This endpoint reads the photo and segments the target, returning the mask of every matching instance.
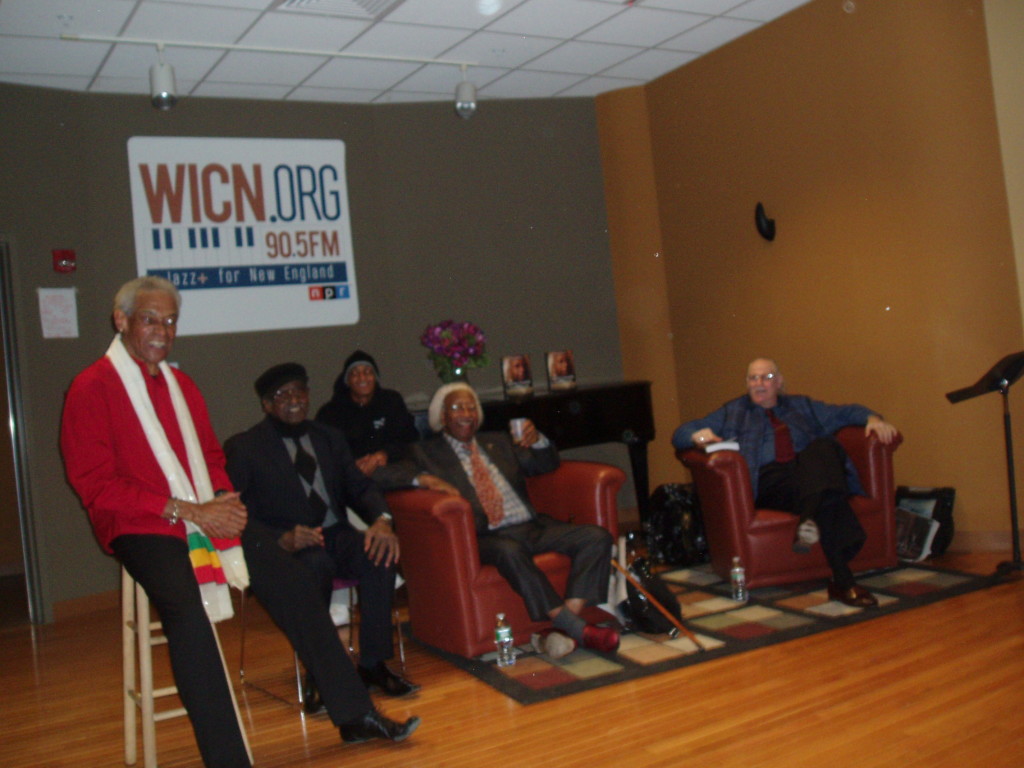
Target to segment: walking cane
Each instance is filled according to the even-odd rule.
[[[639,582],[628,570],[620,565],[614,557],[611,561],[615,568],[623,574],[629,583],[633,586],[651,602],[671,623],[694,643],[700,652],[704,652],[706,650],[694,633],[689,630],[648,591]]]

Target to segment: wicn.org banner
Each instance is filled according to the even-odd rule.
[[[138,273],[167,277],[181,292],[184,306],[178,334],[205,334],[355,324],[359,315],[345,171],[345,144],[340,140],[132,137],[127,141]]]

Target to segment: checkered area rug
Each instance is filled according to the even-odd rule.
[[[706,566],[664,572],[660,576],[678,601],[685,624],[705,648],[702,653],[689,638],[631,632],[623,634],[618,654],[607,655],[580,649],[556,661],[525,646],[517,647],[517,664],[502,668],[495,666],[493,652],[472,660],[429,649],[524,705],[674,669],[888,615],[989,586],[991,578],[915,565],[858,575],[858,582],[868,588],[880,602],[877,609],[859,609],[829,599],[824,582],[818,581],[752,590],[749,602],[740,605],[729,598],[729,587]]]

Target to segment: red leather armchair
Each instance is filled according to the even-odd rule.
[[[473,657],[494,649],[493,636],[496,614],[504,611],[513,629],[516,644],[528,643],[530,634],[549,623],[531,621],[523,602],[494,567],[480,564],[472,509],[464,499],[425,489],[396,491],[386,494],[401,542],[401,564],[408,591],[409,612],[413,635],[422,642],[457,655]],[[617,467],[590,462],[564,461],[556,471],[527,479],[530,500],[539,512],[573,523],[591,523],[603,526],[617,539],[617,494],[626,477]],[[534,559],[559,593],[564,594],[569,571],[569,558],[556,553],[544,553]]]
[[[733,556],[739,555],[745,568],[748,587],[752,588],[827,577],[831,572],[818,544],[806,555],[791,551],[798,520],[793,514],[771,509],[755,509],[747,464],[739,452],[721,451],[707,454],[696,448],[678,450],[676,456],[692,473],[700,502],[714,571],[724,579],[728,579]],[[868,537],[861,551],[850,565],[855,572],[896,565],[895,495],[892,456],[902,437],[898,435],[891,445],[883,445],[875,435],[865,436],[863,427],[847,427],[837,432],[836,436],[854,463],[867,496],[851,496],[851,504]]]

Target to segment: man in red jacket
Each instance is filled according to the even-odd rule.
[[[187,520],[215,541],[240,537],[245,557],[239,564],[243,577],[247,570],[253,592],[288,636],[304,664],[320,683],[323,702],[346,742],[380,738],[402,741],[420,724],[416,717],[399,724],[378,714],[344,649],[307,573],[269,538],[247,528],[247,511],[226,474],[223,457],[202,397],[192,379],[165,363],[174,342],[180,306],[178,290],[163,278],[141,277],[124,284],[115,298],[114,323],[119,333],[104,356],[77,376],[66,394],[60,442],[68,479],[83,502],[100,545],[119,559],[159,611],[167,639],[176,686],[191,719],[204,765],[228,768],[250,765],[221,658],[189,556],[185,526]]]

